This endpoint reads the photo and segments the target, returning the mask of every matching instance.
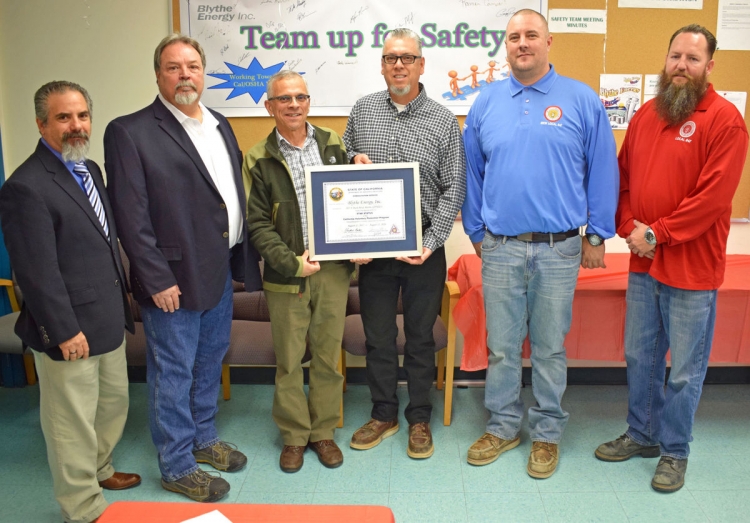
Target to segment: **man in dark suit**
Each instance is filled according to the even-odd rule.
[[[54,491],[66,522],[91,522],[107,507],[101,488],[117,490],[135,486],[141,482],[139,475],[114,472],[111,453],[122,434],[128,411],[128,384],[125,356],[124,329],[134,331],[117,240],[117,231],[99,167],[87,158],[91,121],[91,100],[84,88],[71,82],[57,81],[43,85],[35,95],[36,121],[42,137],[34,153],[18,168],[0,190],[0,217],[7,247],[24,302],[14,331],[33,350],[40,382],[40,418],[46,444]]]
[[[121,241],[131,263],[131,279],[134,295],[141,306],[147,341],[147,379],[150,393],[149,410],[152,439],[158,450],[163,487],[198,501],[217,501],[229,491],[229,484],[222,478],[203,471],[196,463],[208,463],[218,470],[231,472],[241,469],[248,459],[234,446],[220,440],[215,425],[222,360],[229,346],[233,299],[232,279],[244,281],[247,290],[257,290],[261,285],[257,254],[246,239],[245,200],[241,169],[242,155],[227,119],[199,103],[204,83],[205,56],[198,41],[175,33],[162,40],[155,50],[154,64],[159,94],[151,105],[131,115],[115,119],[106,130],[104,140],[109,195],[121,230]]]

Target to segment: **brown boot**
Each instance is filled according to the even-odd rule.
[[[434,449],[429,422],[421,422],[409,425],[409,438],[407,452],[408,456],[415,459],[423,459],[432,456]]]
[[[343,464],[343,453],[332,439],[314,442],[310,442],[308,445],[318,456],[321,463],[328,468],[336,468]]]
[[[371,419],[354,433],[351,440],[350,447],[359,450],[366,450],[375,447],[384,439],[398,432],[399,428],[398,420],[382,421]]]
[[[294,446],[284,445],[280,458],[280,467],[283,472],[292,473],[299,471],[303,465],[304,460],[303,455],[306,448],[305,446]]]
[[[537,441],[533,441],[527,467],[527,472],[532,478],[543,479],[550,477],[555,472],[559,459],[559,448],[557,444]]]

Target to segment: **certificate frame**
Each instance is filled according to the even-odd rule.
[[[391,258],[403,256],[422,256],[422,230],[419,175],[419,165],[416,161],[402,163],[358,164],[323,166],[311,166],[305,168],[308,237],[309,243],[309,259],[313,261],[344,260],[359,258]],[[401,227],[395,225],[396,239],[381,240],[359,239],[350,241],[327,237],[326,220],[326,212],[332,213],[331,207],[327,207],[326,197],[331,199],[330,190],[324,189],[332,184],[347,187],[371,186],[382,180],[392,188],[401,186],[403,207],[403,231],[397,231]]]

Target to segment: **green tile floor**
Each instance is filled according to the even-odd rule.
[[[521,445],[484,468],[466,464],[466,450],[483,431],[486,416],[483,406],[484,388],[457,389],[454,396],[453,423],[448,428],[442,425],[442,393],[433,390],[435,455],[427,460],[412,460],[406,456],[407,429],[404,423],[398,433],[370,451],[354,451],[347,446],[351,433],[369,418],[370,402],[367,386],[351,385],[345,395],[345,425],[335,436],[346,457],[343,466],[332,471],[320,465],[314,454],[308,450],[304,467],[297,474],[285,474],[277,468],[281,442],[270,415],[273,387],[266,385],[233,385],[231,401],[219,400],[218,424],[221,437],[238,445],[248,456],[248,467],[234,474],[224,474],[232,488],[224,503],[257,503],[379,504],[391,507],[398,523],[530,522],[750,522],[750,385],[715,385],[705,387],[696,422],[685,488],[672,495],[658,494],[650,489],[650,480],[658,460],[635,458],[623,463],[604,463],[595,459],[592,452],[599,443],[619,436],[625,429],[627,391],[625,386],[570,386],[563,403],[571,415],[561,447],[561,461],[557,472],[548,480],[534,480],[524,472],[531,443],[524,425]],[[59,523],[61,519],[52,492],[44,443],[38,421],[38,386],[21,389],[0,389],[0,523]],[[148,430],[146,384],[132,384],[129,420],[114,457],[117,469],[143,475],[143,485],[127,491],[106,493],[107,500],[191,501],[161,489],[156,458]],[[528,387],[522,391],[527,407],[534,400]],[[407,401],[406,389],[398,388],[402,407]]]

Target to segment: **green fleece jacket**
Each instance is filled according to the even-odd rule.
[[[266,139],[253,146],[245,156],[242,169],[245,191],[248,196],[247,218],[249,239],[264,259],[263,288],[270,291],[294,293],[304,292],[306,278],[301,277],[304,245],[300,211],[291,172],[279,148],[275,128]],[[328,163],[333,157],[336,166],[349,163],[342,139],[333,130],[313,126],[321,157]]]

